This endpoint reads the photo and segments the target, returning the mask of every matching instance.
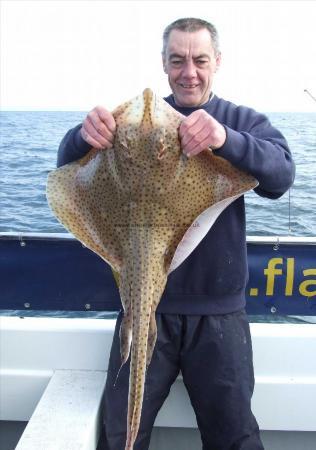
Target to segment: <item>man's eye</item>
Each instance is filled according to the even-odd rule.
[[[197,64],[202,65],[208,64],[206,63],[209,61],[205,60],[197,60],[197,62],[196,60]]]
[[[180,60],[173,60],[172,59],[171,64],[177,66],[181,65],[182,61]]]

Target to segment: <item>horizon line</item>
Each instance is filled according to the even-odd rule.
[[[8,108],[6,109],[0,108],[0,113],[2,112],[6,113],[7,112],[60,112],[67,112],[86,113],[90,111],[88,108],[87,110],[81,109],[23,109],[14,109]],[[300,109],[296,110],[262,110],[256,109],[257,112],[266,113],[264,114],[273,113],[316,113],[316,108],[313,112],[313,110],[304,110]]]

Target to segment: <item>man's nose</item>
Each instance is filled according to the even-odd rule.
[[[190,78],[196,76],[196,69],[195,65],[193,61],[186,61],[183,67],[183,76]]]

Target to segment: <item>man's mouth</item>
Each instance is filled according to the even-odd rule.
[[[197,87],[199,85],[197,84],[187,84],[179,83],[180,86],[185,89],[192,89]]]

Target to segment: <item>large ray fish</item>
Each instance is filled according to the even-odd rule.
[[[132,450],[137,435],[140,421],[146,371],[151,359],[157,335],[155,312],[165,287],[168,274],[179,266],[201,241],[223,209],[244,193],[258,185],[254,178],[234,168],[230,163],[206,150],[189,159],[182,154],[177,130],[184,117],[147,88],[143,94],[119,106],[113,113],[117,126],[114,144],[111,149],[102,151],[93,149],[83,158],[51,172],[48,177],[47,194],[50,206],[61,223],[83,243],[111,265],[119,275],[119,288],[124,314],[120,332],[122,365],[130,358],[130,369],[126,450]]]

